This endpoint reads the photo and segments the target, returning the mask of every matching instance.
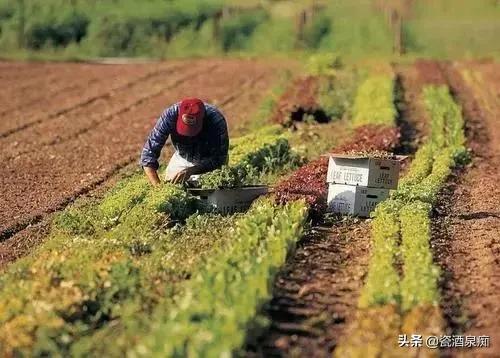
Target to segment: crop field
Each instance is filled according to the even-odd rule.
[[[111,356],[329,356],[346,357],[456,354],[457,350],[400,347],[398,335],[490,336],[489,348],[469,348],[468,354],[500,354],[498,314],[500,266],[498,192],[500,67],[494,62],[440,62],[420,59],[410,65],[382,63],[331,67],[331,57],[313,57],[305,69],[294,61],[218,59],[180,60],[138,64],[0,63],[0,139],[2,151],[0,219],[0,349],[2,356],[32,355]],[[177,185],[167,183],[152,189],[137,168],[138,154],[147,133],[165,106],[189,94],[219,105],[228,119],[231,138],[229,164],[199,178],[203,187],[236,187],[243,184],[267,183],[273,187],[273,194],[257,200],[247,212],[224,216],[212,213],[204,204]],[[326,152],[354,152],[407,154],[399,187],[376,210],[371,219],[326,215]],[[173,152],[168,146],[163,159]]]
[[[488,0],[357,0],[266,0],[252,1],[230,0],[0,0],[0,323],[0,357],[427,357],[500,357],[500,174],[500,41],[500,1]],[[189,96],[216,105],[226,117],[230,149],[225,164],[188,183],[164,180],[166,166],[175,150],[169,138],[160,155],[160,185],[151,185],[139,163],[143,144],[165,108]],[[369,217],[333,214],[328,205],[330,189],[347,186],[327,183],[331,153],[400,161],[399,182],[375,205]],[[249,190],[268,190],[248,206],[230,213],[215,210],[201,193],[216,189]],[[186,147],[197,140],[181,138]]]
[[[250,61],[201,60],[187,63],[176,62],[146,65],[21,65],[2,63],[0,77],[3,84],[0,132],[2,169],[2,195],[0,223],[0,237],[6,238],[31,224],[38,222],[47,214],[64,206],[80,194],[87,192],[113,175],[121,168],[137,161],[138,148],[167,102],[174,102],[183,96],[197,95],[224,107],[230,117],[229,128],[236,136],[239,126],[244,124],[246,112],[263,97],[265,91],[286,67]],[[10,88],[12,71],[21,75]]]

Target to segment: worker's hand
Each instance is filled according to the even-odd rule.
[[[144,170],[147,177],[151,185],[155,186],[160,184],[161,182],[158,176],[158,175],[157,171],[153,168],[149,167],[144,167]]]
[[[190,167],[183,170],[176,174],[172,180],[173,185],[174,184],[181,184],[187,181],[190,177],[191,176],[196,174],[200,172],[199,171],[197,167]]]

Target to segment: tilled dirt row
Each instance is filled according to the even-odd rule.
[[[444,73],[447,77],[452,90],[462,107],[466,122],[468,145],[473,151],[473,163],[468,167],[455,173],[454,178],[443,191],[433,224],[433,245],[435,249],[435,258],[443,270],[442,295],[442,307],[448,322],[448,333],[478,336],[486,335],[490,337],[490,348],[462,351],[450,351],[445,353],[454,356],[500,356],[500,322],[498,318],[500,313],[500,212],[499,208],[500,190],[498,185],[500,160],[500,128],[498,120],[500,113],[500,87],[495,79],[500,69],[496,64],[496,71],[491,73],[492,65],[479,65],[469,64],[465,66],[444,66]],[[465,81],[459,69],[473,70],[483,74],[481,81],[473,86]]]
[[[64,92],[68,92],[68,95],[77,88],[82,90],[96,82],[102,81],[103,83],[110,82],[111,79],[120,77],[126,69],[118,66],[107,67],[102,65],[81,64],[78,68],[78,76],[75,78],[75,65],[51,68],[46,68],[43,72],[37,73],[34,77],[24,78],[15,78],[11,80],[1,79],[3,87],[0,90],[0,118],[7,118],[18,113],[27,107],[37,105],[41,108],[54,97]],[[136,72],[146,71],[149,69],[137,67]],[[35,63],[34,68],[40,65]]]
[[[70,111],[51,120],[60,124],[52,127],[48,122],[39,128],[45,128],[18,141],[18,147],[37,135],[41,138],[38,146],[27,146],[30,151],[10,157],[3,166],[0,179],[2,198],[0,205],[0,235],[4,240],[31,223],[40,221],[46,214],[62,207],[75,198],[106,180],[122,167],[138,160],[141,149],[146,136],[165,107],[185,96],[196,96],[209,101],[229,104],[238,103],[227,110],[222,106],[228,121],[230,130],[245,120],[249,120],[252,112],[256,107],[255,99],[261,100],[278,74],[278,64],[267,64],[248,60],[205,60],[182,71],[177,71],[167,76],[157,75],[154,90],[143,88],[136,84],[127,87],[134,93],[130,98],[125,90],[114,94],[104,104],[98,100]],[[252,97],[244,96],[246,92],[254,92],[258,89],[259,93]],[[73,122],[78,129],[71,134],[65,133],[71,130]],[[83,129],[79,122],[86,123]],[[146,96],[140,91],[148,91]],[[114,112],[107,113],[108,108]],[[162,66],[168,68],[168,63]]]
[[[46,86],[42,91],[38,88],[30,86],[30,92],[33,97],[37,98],[32,105],[19,106],[14,110],[4,115],[4,120],[0,121],[0,138],[9,136],[44,121],[49,121],[57,117],[68,113],[81,107],[84,107],[96,101],[113,96],[114,92],[118,90],[125,90],[136,83],[152,77],[163,75],[166,76],[176,70],[182,70],[182,65],[166,63],[153,65],[150,67],[136,67],[118,66],[123,67],[120,72],[115,70],[115,75],[107,76],[108,71],[103,68],[101,76],[97,78],[88,78],[82,81],[76,80],[79,84],[63,91],[57,91],[61,84],[55,87],[55,94],[47,99],[39,101],[43,91],[50,91],[51,85]],[[78,71],[74,71],[68,75],[60,75],[66,77],[69,82],[74,78],[80,78]],[[112,66],[109,71],[113,73]],[[86,78],[85,73],[81,77]],[[13,93],[13,97],[19,96]]]
[[[32,63],[26,62],[0,61],[0,80],[3,82],[7,82],[11,80],[21,86],[23,81],[30,79],[42,76],[49,70],[60,69],[67,67],[71,67],[66,64],[54,63],[38,63],[34,66]]]
[[[355,309],[359,292],[362,286],[369,260],[370,246],[370,226],[367,220],[336,222],[333,227],[315,227],[299,244],[294,255],[279,274],[275,282],[273,298],[265,309],[265,313],[271,320],[271,326],[259,339],[256,345],[249,347],[248,356],[286,356],[309,357],[330,357]]]
[[[129,111],[135,107],[152,100],[153,97],[162,95],[166,89],[174,88],[187,79],[195,79],[204,74],[208,70],[213,70],[218,65],[197,64],[187,70],[177,71],[169,74],[164,80],[160,80],[158,75],[152,76],[130,84],[129,86],[118,89],[108,96],[103,96],[84,106],[78,107],[66,113],[35,124],[21,131],[13,133],[9,136],[0,140],[3,150],[0,156],[0,160],[5,161],[40,150],[52,145],[67,142],[105,122],[112,120]]]

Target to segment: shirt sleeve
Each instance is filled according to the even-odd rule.
[[[140,160],[140,165],[143,167],[150,167],[156,170],[159,166],[158,160],[162,149],[165,144],[168,137],[172,131],[173,125],[177,117],[178,109],[178,105],[176,104],[166,109],[159,118],[156,124],[150,133],[142,149]]]
[[[207,159],[201,162],[199,165],[203,172],[208,172],[219,168],[228,162],[229,139],[227,125],[226,121],[222,114],[218,110],[214,110],[211,114],[213,121],[214,125],[213,136],[215,137],[212,151],[212,155]]]

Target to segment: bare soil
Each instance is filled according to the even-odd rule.
[[[319,122],[327,122],[329,119],[323,111],[318,103],[318,99],[320,83],[320,78],[316,76],[308,76],[297,78],[280,97],[277,103],[272,116],[272,120],[277,123],[287,126],[293,126],[296,122],[300,122],[306,114],[311,115]]]
[[[442,307],[448,322],[450,334],[458,334],[478,336],[485,335],[490,337],[490,349],[479,348],[474,350],[455,350],[444,352],[448,356],[500,356],[500,261],[500,212],[499,207],[500,189],[498,185],[500,158],[500,131],[498,119],[500,115],[500,88],[498,80],[499,65],[489,64],[469,64],[465,66],[443,66],[444,72],[457,99],[462,106],[467,125],[468,144],[473,151],[473,161],[468,167],[456,172],[454,178],[443,191],[433,226],[433,243],[436,259],[444,271],[442,286]],[[482,73],[482,84],[472,85],[465,81],[460,72],[464,68]]]
[[[265,313],[271,320],[271,327],[258,339],[257,344],[249,347],[249,356],[273,356],[330,357],[339,339],[342,335],[345,324],[350,321],[357,304],[358,293],[362,286],[369,259],[370,245],[370,226],[367,220],[353,219],[335,222],[331,228],[324,226],[316,227],[300,242],[294,255],[278,275],[274,285],[274,297],[266,307]]]
[[[121,169],[137,162],[144,141],[160,113],[169,105],[186,96],[195,96],[219,105],[225,114],[231,135],[237,135],[240,125],[251,119],[251,115],[279,75],[281,70],[293,67],[292,63],[288,64],[250,60],[203,59],[186,62],[177,61],[144,65],[108,65],[66,64],[72,71],[60,71],[65,80],[57,80],[53,91],[60,94],[47,98],[38,96],[39,88],[28,86],[21,92],[12,92],[13,97],[29,91],[32,100],[41,100],[35,105],[21,105],[0,120],[0,139],[2,167],[0,174],[0,242],[0,262],[9,261],[30,249],[22,244],[24,238],[28,237],[28,242],[36,243],[39,233],[43,233],[43,223],[48,214],[62,208],[77,197],[86,193],[108,181]],[[10,81],[12,71],[34,71],[28,67],[14,63],[0,63],[0,80]],[[72,90],[58,92],[57,88],[72,80],[79,84]],[[29,64],[33,67],[41,66],[41,71],[51,71],[51,64]],[[20,237],[16,244],[6,242],[14,239],[14,235]],[[54,68],[63,69],[63,64],[53,64]],[[29,227],[30,234],[18,233]],[[87,84],[98,74],[99,79]],[[10,249],[21,248],[13,254]],[[26,81],[31,81],[27,75]]]

